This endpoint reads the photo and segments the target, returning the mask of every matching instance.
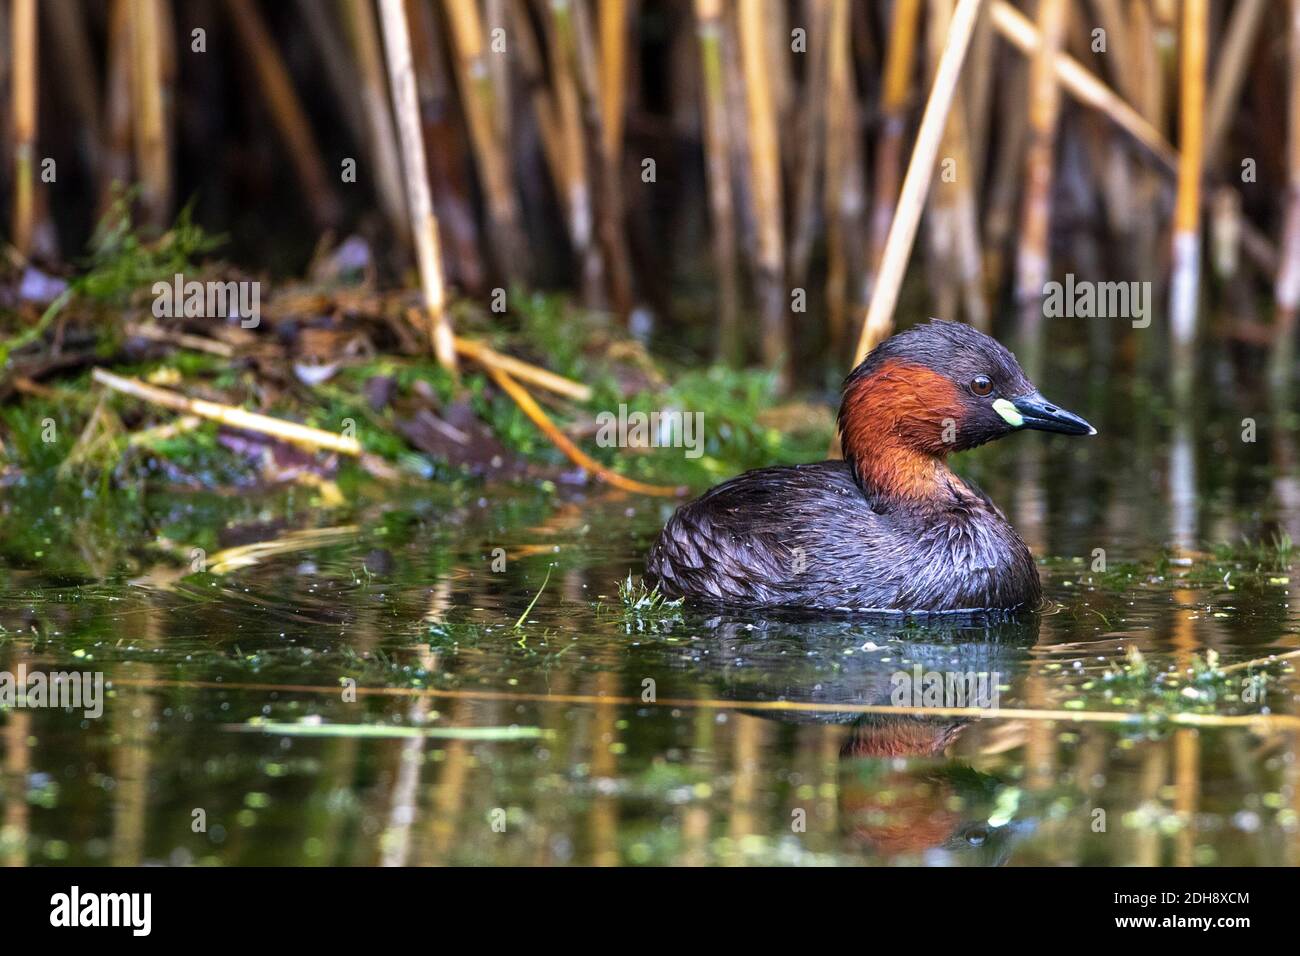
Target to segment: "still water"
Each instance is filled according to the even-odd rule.
[[[958,462],[1000,504],[1040,558],[1048,604],[1043,613],[1005,622],[814,619],[679,608],[627,608],[618,591],[673,506],[611,491],[469,486],[359,493],[347,509],[314,509],[306,492],[259,495],[151,494],[128,503],[16,485],[0,493],[0,671],[98,671],[107,681],[102,717],[56,708],[11,707],[0,714],[0,861],[9,865],[166,863],[355,865],[498,864],[1297,864],[1300,860],[1297,682],[1287,654],[1298,652],[1297,577],[1286,539],[1300,540],[1293,415],[1258,413],[1256,441],[1242,441],[1241,409],[1185,417],[1136,413],[1126,401],[1104,416],[1082,398],[1074,402],[1103,432],[1090,442],[1021,434]],[[955,714],[893,704],[899,674],[992,675],[993,706]]]

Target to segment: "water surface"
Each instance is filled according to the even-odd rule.
[[[609,491],[442,485],[366,496],[348,509],[319,510],[306,492],[243,496],[152,492],[126,503],[95,490],[78,497],[22,482],[3,491],[0,536],[0,670],[99,670],[111,684],[101,718],[58,709],[11,708],[0,717],[0,859],[9,864],[1096,864],[1293,864],[1300,862],[1296,682],[1289,663],[1258,663],[1298,649],[1295,577],[1283,535],[1300,540],[1300,491],[1294,475],[1293,420],[1261,415],[1258,442],[1241,442],[1237,410],[1161,427],[1118,407],[1092,442],[1022,435],[966,457],[962,464],[1004,508],[1041,560],[1048,605],[1041,614],[1006,622],[818,620],[685,609],[637,613],[619,602],[618,582],[641,571],[644,552],[672,505]],[[895,674],[921,672],[996,675],[996,710],[978,716],[888,711]],[[1158,672],[1186,673],[1214,660],[1231,675],[1160,683]],[[1254,700],[1242,700],[1242,674],[1267,673]],[[1174,713],[1209,716],[1200,726],[1140,718]],[[1263,715],[1266,721],[1218,721],[1222,716]]]

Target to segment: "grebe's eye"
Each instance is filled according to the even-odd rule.
[[[989,377],[984,375],[979,375],[973,379],[970,386],[973,393],[978,396],[987,396],[993,391],[993,385]]]

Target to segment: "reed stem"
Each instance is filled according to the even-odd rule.
[[[722,0],[694,0],[701,65],[704,149],[711,220],[711,248],[718,281],[718,326],[717,355],[723,361],[737,366],[743,358],[743,336],[739,323],[736,236],[732,182],[730,133],[728,125],[723,46],[726,37],[722,16]]]
[[[889,333],[893,324],[893,315],[902,281],[932,178],[935,162],[955,93],[962,66],[980,9],[981,0],[960,0],[952,18],[952,24],[924,112],[897,206],[897,212],[890,227],[876,284],[858,342],[853,365],[857,366]]]
[[[494,120],[496,95],[488,62],[482,23],[475,0],[445,0],[445,7],[451,27],[451,37],[461,98],[480,181],[486,196],[492,243],[498,268],[513,282],[527,273],[527,249],[520,239],[523,235],[521,220],[504,143],[497,138]]]
[[[806,283],[816,222],[818,176],[822,163],[822,154],[827,134],[825,130],[829,76],[829,47],[842,39],[828,31],[832,12],[829,0],[810,0],[808,6],[808,49],[803,91],[799,97],[805,106],[796,119],[797,139],[793,147],[795,155],[793,180],[792,221],[788,255],[788,280],[791,287],[804,287]]]
[[[977,205],[974,193],[974,170],[968,146],[966,108],[962,92],[958,90],[948,115],[941,144],[941,155],[946,168],[931,200],[935,228],[931,230],[931,238],[941,263],[935,280],[940,287],[953,290],[948,294],[951,304],[945,303],[935,314],[955,319],[958,297],[962,303],[966,320],[978,328],[988,329],[988,313],[982,290],[982,267],[977,222]],[[952,14],[953,0],[931,0],[930,30],[932,53],[936,65],[942,51]]]
[[[1287,191],[1280,260],[1275,284],[1276,320],[1270,375],[1275,388],[1283,389],[1289,385],[1293,373],[1294,339],[1297,312],[1300,308],[1300,0],[1289,0],[1289,96],[1287,120]]]
[[[618,152],[607,143],[604,127],[604,103],[598,66],[600,60],[586,6],[579,0],[552,0],[551,8],[556,14],[567,13],[567,19],[557,22],[557,36],[566,49],[570,63],[573,67],[580,97],[582,124],[588,151],[589,166],[592,172],[596,237],[600,244],[613,309],[625,323],[630,319],[633,303],[631,267],[624,235],[623,205]]]
[[[426,314],[432,347],[440,365],[454,373],[457,367],[452,329],[445,312],[445,297],[437,220],[434,213],[427,175],[427,165],[418,107],[416,86],[407,21],[402,0],[378,0],[407,193],[407,203],[415,245]]]
[[[1268,0],[1238,0],[1231,12],[1226,38],[1223,42],[1216,65],[1207,114],[1204,155],[1207,164],[1215,162],[1227,133],[1247,70]]]
[[[11,121],[12,125],[14,192],[12,219],[12,242],[19,253],[25,257],[30,251],[34,230],[35,208],[35,146],[37,119],[37,73],[38,69],[37,16],[36,0],[12,0],[10,8],[10,33],[12,48]]]
[[[826,288],[829,342],[833,354],[841,354],[845,347],[851,316],[860,315],[868,299],[867,278],[873,264],[869,260],[866,215],[865,175],[859,123],[859,99],[853,75],[849,0],[831,0],[825,115],[826,169],[823,199],[826,219],[827,265]]]
[[[96,219],[101,219],[110,212],[118,189],[129,181],[131,174],[132,111],[131,99],[132,47],[129,5],[132,0],[112,0],[108,13],[107,54],[107,72],[105,90],[104,157],[97,186]]]
[[[771,77],[774,67],[768,54],[763,0],[739,0],[737,8],[741,65],[746,91],[745,103],[749,132],[749,191],[756,232],[755,254],[755,286],[760,322],[760,349],[765,366],[776,373],[778,391],[784,391],[790,384],[790,341],[787,321],[780,171],[780,149]]]
[[[1173,240],[1173,271],[1170,304],[1170,319],[1173,338],[1174,381],[1176,394],[1184,395],[1190,386],[1194,356],[1192,349],[1196,337],[1200,271],[1200,238],[1202,151],[1204,124],[1206,47],[1208,12],[1208,0],[1185,0],[1182,9],[1181,53],[1180,156]]]
[[[1074,58],[1059,52],[1053,60],[1057,79],[1063,89],[1080,102],[1102,112],[1144,146],[1169,170],[1177,169],[1178,154],[1152,122],[1128,104]],[[1023,53],[1035,58],[1040,47],[1040,36],[1037,28],[1005,0],[993,0],[991,11],[994,26],[1002,36]]]
[[[355,58],[357,71],[356,86],[368,134],[363,141],[375,169],[374,181],[376,193],[396,236],[405,238],[408,219],[395,131],[389,103],[382,50],[370,0],[343,0],[341,5],[344,23]],[[313,4],[316,0],[304,0],[304,4]]]
[[[920,0],[897,0],[894,7],[885,59],[881,106],[880,136],[877,144],[870,235],[871,248],[868,269],[868,290],[874,289],[876,274],[880,268],[889,232],[894,221],[906,123],[906,111],[910,94],[921,5]]]
[[[602,126],[602,149],[611,167],[616,170],[621,159],[625,115],[627,50],[629,25],[627,0],[604,0],[596,5],[599,25],[600,96]]]
[[[113,390],[171,410],[208,419],[229,427],[263,434],[312,450],[324,449],[356,457],[361,455],[363,450],[356,439],[293,422],[202,399],[193,399],[175,392],[145,383],[137,379],[118,376],[101,368],[95,368],[92,373],[93,380]]]
[[[1042,0],[1038,8],[1037,29],[1039,44],[1031,62],[1029,89],[1029,142],[1025,168],[1025,185],[1017,262],[1016,303],[1020,313],[1020,329],[1026,370],[1032,379],[1039,374],[1043,340],[1041,297],[1050,272],[1049,255],[1049,236],[1057,122],[1059,113],[1059,89],[1055,66],[1063,42],[1067,13],[1066,0]]]
[[[594,475],[606,483],[626,491],[653,496],[674,497],[683,495],[687,489],[683,487],[672,487],[648,484],[627,478],[597,462],[580,449],[554,424],[528,392],[513,379],[501,366],[489,365],[487,371],[497,385],[511,397],[530,420],[575,464]]]
[[[583,134],[583,120],[572,40],[572,15],[571,0],[560,0],[550,5],[543,23],[551,65],[555,115],[560,135],[561,173],[571,242],[581,267],[583,296],[588,305],[599,306],[604,302],[605,264],[595,237],[595,212],[589,160]]]

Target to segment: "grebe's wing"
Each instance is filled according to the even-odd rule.
[[[762,469],[748,472],[718,486],[676,511],[647,556],[647,578],[670,597],[686,596],[751,604],[787,604],[800,586],[800,576],[815,556],[816,542],[807,538],[845,508],[862,507],[864,499],[844,462],[825,462],[816,464]]]

